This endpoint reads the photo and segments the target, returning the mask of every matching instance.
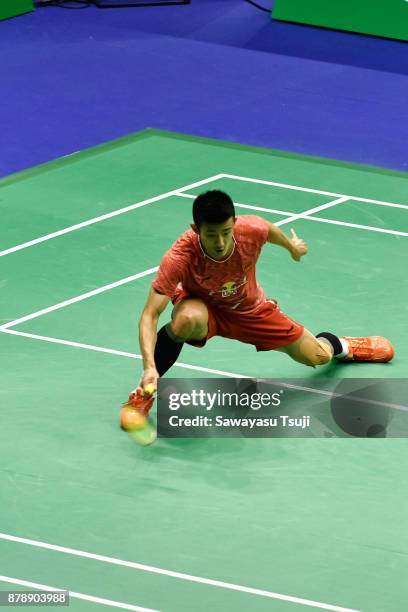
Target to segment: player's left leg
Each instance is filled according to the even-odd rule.
[[[276,300],[266,299],[265,303],[252,313],[244,313],[228,311],[227,315],[219,313],[217,317],[217,327],[218,335],[255,345],[258,351],[278,350],[287,354],[293,359],[303,364],[313,367],[328,363],[334,358],[345,361],[388,362],[393,358],[394,350],[389,340],[381,336],[352,337],[346,336],[339,337],[330,332],[321,332],[315,336],[302,325],[282,312]]]
[[[296,361],[312,367],[325,364],[334,358],[344,361],[357,361],[385,363],[391,361],[394,355],[394,350],[392,345],[389,340],[381,336],[351,337],[346,336],[338,337],[329,332],[323,332],[315,336],[305,329],[301,337],[293,343],[276,349],[287,354]]]
[[[316,338],[311,332],[304,328],[303,334],[297,340],[292,343],[276,349],[275,350],[286,353],[294,360],[305,365],[313,367],[326,364],[331,361],[334,355],[334,349],[331,343],[324,338]]]

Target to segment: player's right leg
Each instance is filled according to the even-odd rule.
[[[203,340],[207,337],[209,315],[207,307],[201,299],[191,297],[187,297],[177,302],[173,309],[171,321],[162,327],[158,333],[157,338],[154,356],[155,363],[157,371],[160,377],[171,368],[177,359],[181,351],[184,342],[197,342]]]
[[[209,313],[207,306],[201,299],[192,297],[185,297],[176,303],[173,309],[171,321],[162,327],[158,332],[154,355],[154,359],[157,372],[160,377],[168,371],[176,361],[185,342],[191,342],[198,343],[206,339],[208,333]]]
[[[183,299],[175,305],[172,314],[172,320],[166,328],[172,335],[183,342],[188,341],[200,341],[206,338],[208,331],[208,324],[209,316],[208,309],[204,301],[198,298],[189,297]]]
[[[181,351],[184,342],[199,342],[206,339],[208,331],[209,312],[204,302],[198,298],[186,297],[175,304],[172,314],[172,320],[161,328],[157,335],[154,357],[156,368],[160,377],[171,368],[176,361]],[[142,418],[147,416],[154,402],[154,396],[146,393],[139,387],[129,395],[129,399],[122,409],[121,416],[121,425],[124,430],[137,429],[145,424]]]

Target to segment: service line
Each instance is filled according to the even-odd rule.
[[[348,200],[350,199],[356,201],[404,209],[408,209],[408,205],[399,204],[391,202],[355,196],[309,188],[283,183],[240,176],[241,175],[224,174],[220,178],[228,178],[228,179],[254,183],[259,184],[274,186],[286,189],[336,197],[343,197]]]
[[[354,228],[369,231],[394,235],[401,236],[408,236],[408,232],[406,232],[378,227],[336,220],[329,219],[322,217],[315,217],[308,213],[296,213],[289,211],[282,211],[282,210],[251,205],[234,202],[234,206],[237,208],[241,208],[253,211],[277,214],[289,218],[285,223],[300,219],[308,220],[335,225]],[[330,206],[322,205],[325,207],[320,210],[331,206],[335,203],[349,201],[340,197],[337,201],[329,203]],[[186,198],[195,199],[194,195],[184,193],[176,195]],[[278,221],[274,225],[282,225],[282,222]]]

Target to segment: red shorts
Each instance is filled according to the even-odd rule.
[[[268,300],[252,313],[242,313],[232,310],[223,310],[205,303],[208,310],[208,332],[205,339],[197,341],[188,341],[192,346],[203,347],[210,338],[217,336],[233,339],[246,343],[254,345],[258,351],[266,351],[276,349],[292,343],[299,339],[305,327],[289,317],[281,311],[276,300]],[[172,304],[177,304],[182,300],[192,296],[183,290],[178,289]]]

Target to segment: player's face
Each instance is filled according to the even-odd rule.
[[[214,259],[223,259],[230,255],[234,246],[233,231],[235,220],[232,216],[231,218],[224,222],[219,224],[213,224],[203,223],[200,227],[200,238],[202,246],[207,255]]]

